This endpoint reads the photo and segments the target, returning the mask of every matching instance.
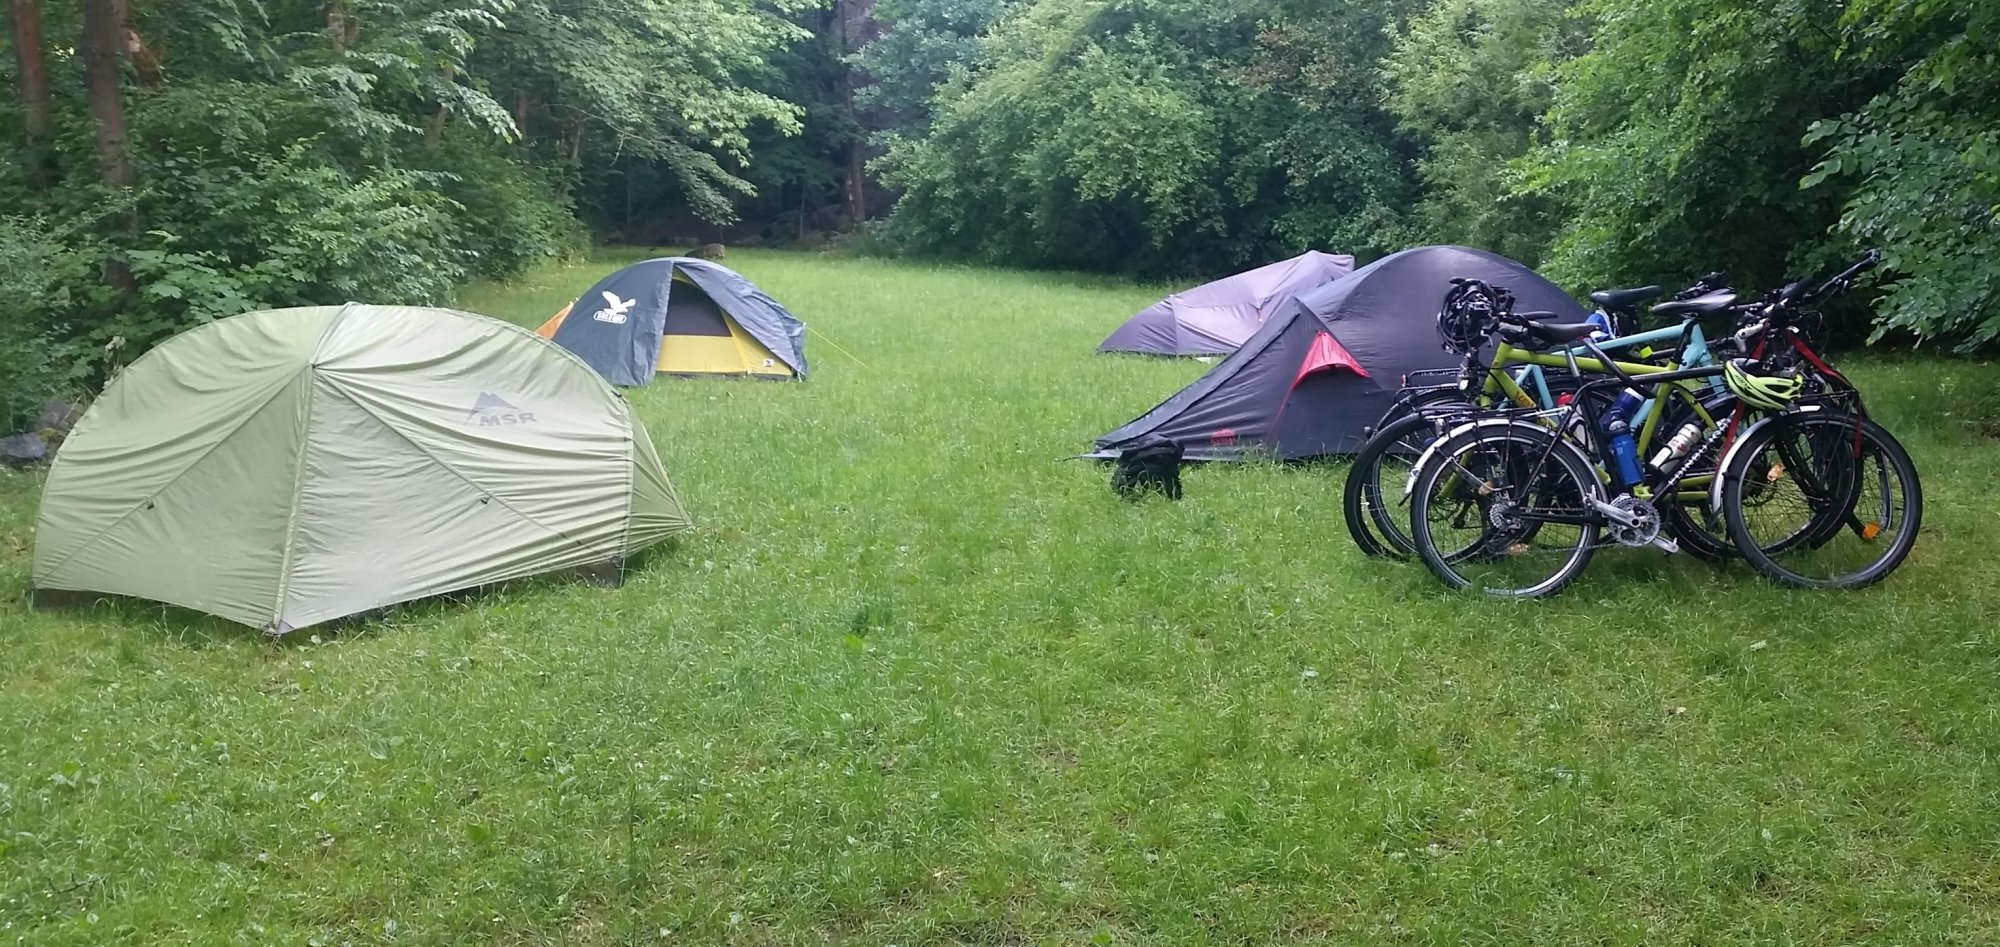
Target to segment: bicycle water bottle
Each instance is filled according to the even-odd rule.
[[[1611,433],[1614,425],[1625,425],[1629,430],[1629,424],[1646,399],[1641,393],[1631,388],[1626,388],[1619,393],[1609,408],[1600,418],[1600,423],[1607,436]]]
[[[1636,441],[1630,430],[1630,420],[1637,412],[1644,399],[1640,393],[1629,388],[1621,392],[1611,408],[1604,426],[1615,464],[1615,473],[1622,487],[1630,487],[1640,482],[1643,476],[1636,451]]]
[[[1700,426],[1694,422],[1688,422],[1681,427],[1665,446],[1661,448],[1651,460],[1651,466],[1662,471],[1668,470],[1674,463],[1682,458],[1701,436]]]

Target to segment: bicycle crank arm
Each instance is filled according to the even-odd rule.
[[[1638,518],[1627,511],[1601,499],[1591,497],[1590,502],[1597,512],[1619,526],[1632,526],[1638,523]]]

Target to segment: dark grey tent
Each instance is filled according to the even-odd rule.
[[[744,376],[779,379],[803,379],[808,371],[803,354],[804,326],[796,317],[737,273],[716,263],[693,258],[671,257],[636,262],[605,277],[542,326],[537,333],[569,349],[615,385],[646,385],[655,374]]]
[[[1520,311],[1553,311],[1556,321],[1582,321],[1588,314],[1574,299],[1527,267],[1483,250],[1433,245],[1388,255],[1342,278],[1304,292],[1282,305],[1240,349],[1181,391],[1133,421],[1097,439],[1095,457],[1110,457],[1155,435],[1179,443],[1190,460],[1234,460],[1256,455],[1293,459],[1354,452],[1364,439],[1363,428],[1377,420],[1393,399],[1406,372],[1456,366],[1459,359],[1444,350],[1435,328],[1436,312],[1454,277],[1476,278],[1512,291]]]

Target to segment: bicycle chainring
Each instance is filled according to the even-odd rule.
[[[1628,525],[1615,522],[1608,523],[1608,532],[1618,544],[1630,547],[1642,547],[1653,543],[1660,533],[1662,524],[1658,513],[1651,501],[1628,495],[1613,499],[1610,505],[1631,517],[1633,522]]]

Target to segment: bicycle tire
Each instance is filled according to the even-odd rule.
[[[1555,512],[1565,503],[1571,512],[1586,514],[1599,489],[1595,471],[1582,455],[1553,432],[1532,424],[1501,421],[1470,427],[1448,436],[1435,447],[1417,472],[1412,492],[1411,535],[1419,557],[1443,583],[1456,590],[1472,589],[1499,598],[1538,598],[1559,592],[1585,570],[1599,542],[1598,526],[1589,522],[1576,526],[1576,541],[1548,550],[1555,556],[1555,569],[1525,585],[1508,580],[1505,585],[1464,574],[1467,564],[1519,564],[1521,573],[1539,575],[1544,556],[1522,547],[1545,539],[1551,524],[1538,521],[1516,526],[1496,525],[1495,503],[1519,503],[1534,511],[1540,499],[1545,512]],[[1441,484],[1454,493],[1444,500],[1443,515],[1463,522],[1467,511],[1478,517],[1479,535],[1467,542],[1455,542],[1449,552],[1441,549],[1434,527]],[[1447,484],[1447,477],[1468,476],[1481,481],[1477,488]],[[1504,509],[1497,519],[1507,519]]]
[[[1704,499],[1691,504],[1665,497],[1657,498],[1656,507],[1664,531],[1675,540],[1679,550],[1705,562],[1720,563],[1736,557],[1737,550],[1728,533],[1726,522],[1719,512],[1709,507],[1704,490]],[[1695,417],[1691,408],[1675,400],[1663,415],[1658,430],[1670,434]],[[1702,406],[1710,418],[1726,425],[1734,414],[1736,400],[1732,394],[1709,398]],[[1720,456],[1708,461],[1711,473],[1720,463]]]
[[[1407,477],[1385,486],[1380,475],[1380,462],[1393,447],[1393,442],[1380,442],[1372,435],[1352,462],[1343,491],[1343,514],[1351,536],[1363,553],[1372,557],[1407,558],[1416,554],[1405,524],[1408,515],[1398,518],[1392,510],[1401,504],[1388,502],[1388,496],[1401,496],[1408,485]],[[1434,410],[1455,401],[1472,411],[1473,405],[1456,389],[1433,389],[1411,400],[1401,411],[1391,411],[1375,429],[1378,435],[1400,425],[1398,437],[1404,440],[1415,427],[1407,424],[1412,418],[1423,419],[1427,427],[1435,423],[1424,417],[1426,409]],[[1548,375],[1543,382],[1552,396],[1573,392],[1590,379],[1580,376]]]
[[[1721,503],[1738,552],[1764,575],[1782,584],[1806,588],[1860,588],[1881,581],[1898,568],[1914,546],[1923,515],[1920,479],[1906,450],[1891,434],[1873,422],[1844,412],[1822,410],[1784,415],[1749,433],[1722,473]],[[1752,509],[1772,509],[1773,499],[1760,504],[1745,503],[1747,494],[1758,488],[1775,494],[1795,484],[1810,515],[1775,541],[1760,535],[1752,524]],[[1772,451],[1790,467],[1773,465],[1777,473],[1753,477],[1754,465]],[[1800,456],[1798,443],[1810,445],[1811,456]],[[1780,507],[1776,518],[1783,527],[1787,519]],[[1877,542],[1885,531],[1892,533],[1886,542]],[[1870,488],[1882,491],[1871,499]],[[1901,487],[1900,499],[1891,489]]]
[[[1382,464],[1385,459],[1396,454],[1406,454],[1413,466],[1422,446],[1411,439],[1433,430],[1433,422],[1418,413],[1403,415],[1371,436],[1356,455],[1349,469],[1343,491],[1343,514],[1350,535],[1365,555],[1381,558],[1406,558],[1415,552],[1407,534],[1407,526],[1398,526],[1391,507],[1404,507],[1402,503],[1389,504],[1387,497],[1401,495],[1405,482],[1399,481],[1384,489],[1382,479]]]

